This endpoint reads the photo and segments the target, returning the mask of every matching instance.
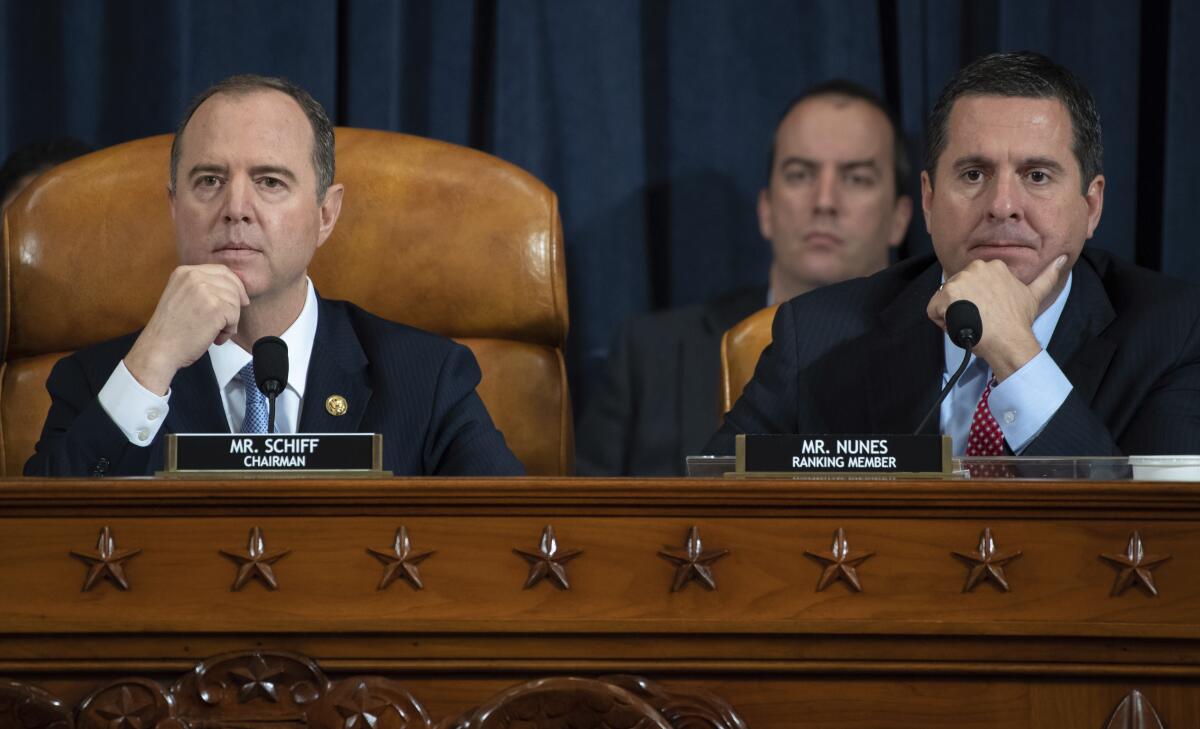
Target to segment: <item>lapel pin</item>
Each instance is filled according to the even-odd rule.
[[[325,402],[325,407],[328,413],[334,417],[345,415],[348,410],[348,405],[347,401],[343,396],[335,394],[328,397]]]

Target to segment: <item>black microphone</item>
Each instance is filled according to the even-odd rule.
[[[920,434],[934,413],[938,411],[942,403],[964,372],[969,362],[973,348],[982,336],[982,325],[981,316],[977,306],[969,300],[958,300],[949,305],[945,313],[946,329],[951,341],[965,351],[960,365],[942,390],[933,406],[915,430],[914,435]]]
[[[959,300],[950,304],[946,311],[945,316],[947,331],[952,342],[961,348],[969,350],[976,345],[981,337],[982,329],[981,315],[976,305],[968,300]]]
[[[259,339],[254,343],[252,352],[256,383],[259,389],[268,399],[269,406],[268,415],[268,433],[275,433],[276,397],[286,389],[289,365],[287,347],[286,343],[278,337],[268,336]]]

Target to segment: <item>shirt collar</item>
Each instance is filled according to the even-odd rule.
[[[317,328],[318,308],[316,295],[311,279],[307,279],[306,300],[301,312],[297,318],[281,336],[288,348],[289,370],[288,385],[299,397],[303,398],[307,372]],[[246,364],[251,361],[252,355],[230,339],[221,345],[210,345],[208,351],[218,386],[224,390]]]
[[[1061,292],[1050,306],[1036,318],[1032,328],[1035,337],[1042,349],[1046,349],[1064,309],[1073,282],[1073,272],[1070,272]],[[964,350],[953,343],[947,333],[943,336],[944,344],[944,374],[948,375],[956,370],[962,359]],[[976,358],[972,353],[970,366],[974,366]]]

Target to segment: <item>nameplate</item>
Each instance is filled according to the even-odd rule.
[[[736,473],[745,475],[868,474],[915,476],[945,476],[951,474],[951,441],[949,437],[938,435],[785,435],[747,434],[736,436]]]
[[[341,474],[380,474],[382,470],[382,435],[369,433],[305,434],[171,434],[167,436],[167,461],[165,475],[194,474],[258,474],[283,473],[298,475],[310,473],[322,475]]]

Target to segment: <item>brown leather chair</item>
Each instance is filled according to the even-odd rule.
[[[725,332],[721,344],[721,415],[729,412],[751,378],[761,354],[772,341],[772,325],[778,305],[772,305],[752,314]]]
[[[350,300],[380,316],[455,338],[473,350],[484,374],[478,391],[507,442],[531,474],[567,474],[573,467],[573,425],[563,355],[568,319],[562,233],[555,194],[528,173],[487,154],[441,142],[389,132],[343,128],[337,130],[337,180],[347,187],[338,227],[313,260],[309,273],[323,297]],[[64,164],[39,178],[6,211],[3,230],[4,354],[0,384],[0,466],[8,476],[19,475],[36,442],[50,402],[44,384],[52,364],[66,353],[144,326],[177,259],[166,193],[171,135],[162,135],[111,147]]]

